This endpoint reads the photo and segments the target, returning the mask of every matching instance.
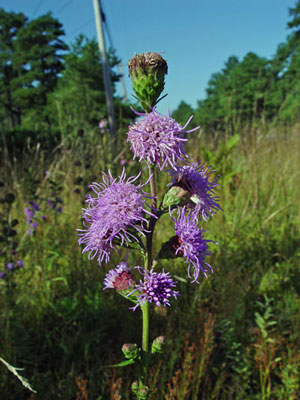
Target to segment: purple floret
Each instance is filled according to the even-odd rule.
[[[138,241],[138,234],[145,236],[147,221],[145,217],[145,213],[153,215],[145,209],[147,205],[145,199],[151,197],[141,189],[148,183],[136,185],[132,184],[140,177],[131,177],[126,180],[126,175],[124,169],[121,175],[118,179],[113,178],[110,171],[108,175],[103,173],[103,183],[94,183],[90,186],[96,195],[96,197],[88,196],[86,200],[87,208],[82,210],[83,224],[86,229],[78,229],[80,237],[79,244],[86,244],[83,253],[89,252],[89,259],[96,257],[100,266],[102,261],[109,262],[110,252],[116,245],[127,246],[133,241]]]
[[[128,266],[126,262],[121,262],[115,269],[111,269],[106,275],[105,279],[104,280],[104,289],[109,289],[107,288],[115,289],[121,291],[126,290],[132,287],[134,287],[135,283],[135,281],[130,268],[128,268]]]
[[[149,303],[153,303],[158,306],[170,306],[169,299],[173,296],[176,300],[179,292],[172,290],[177,285],[170,276],[170,275],[163,270],[162,272],[158,273],[152,269],[149,271],[143,270],[139,267],[137,267],[140,273],[144,276],[144,280],[140,280],[139,284],[136,285],[136,289],[134,291],[138,291],[137,299],[138,303],[133,309],[134,310],[139,306],[143,304],[147,301]]]
[[[210,176],[213,171],[211,165],[210,167],[206,167],[205,163],[194,163],[194,164],[182,166],[176,168],[168,171],[172,179],[172,184],[175,186],[179,186],[189,192],[189,196],[195,212],[199,215],[206,221],[208,217],[213,215],[219,209],[221,209],[217,201],[219,201],[219,197],[215,196],[214,189],[219,186],[218,183],[218,177],[214,177],[210,182]]]
[[[131,148],[134,153],[134,158],[138,158],[140,161],[144,160],[150,164],[156,165],[162,170],[168,165],[175,169],[179,160],[183,160],[187,156],[183,148],[184,143],[187,139],[183,136],[199,128],[198,127],[187,131],[185,129],[192,118],[192,116],[183,127],[172,118],[171,118],[169,113],[168,117],[158,113],[154,108],[150,114],[143,114],[135,112],[137,115],[145,117],[142,120],[129,127],[128,136],[127,141],[131,143]]]
[[[177,243],[174,243],[174,248],[176,248],[176,254],[185,258],[188,265],[188,275],[191,279],[190,268],[194,268],[193,274],[194,280],[192,281],[196,283],[201,269],[206,278],[208,273],[213,272],[212,267],[205,261],[205,257],[211,254],[207,248],[207,243],[213,241],[203,239],[203,230],[198,228],[197,221],[197,215],[190,211],[186,213],[185,206],[181,209],[178,208],[177,214],[177,218],[171,217],[175,223],[175,227]]]

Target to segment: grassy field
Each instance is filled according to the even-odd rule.
[[[273,127],[263,133],[246,131],[225,140],[195,134],[189,145],[195,160],[202,159],[212,164],[221,176],[219,192],[222,210],[206,226],[209,238],[216,241],[209,260],[215,271],[208,279],[202,278],[200,285],[182,281],[178,283],[181,297],[168,309],[151,308],[151,339],[164,334],[167,339],[164,355],[152,362],[149,386],[153,391],[152,399],[162,400],[231,399],[299,399],[300,387],[300,338],[300,207],[300,126],[287,129]],[[134,366],[121,369],[109,369],[104,367],[122,360],[121,347],[124,342],[140,343],[140,311],[130,312],[126,300],[109,291],[103,291],[102,283],[106,272],[117,264],[120,257],[114,252],[109,265],[99,268],[96,261],[89,261],[78,244],[76,229],[81,227],[81,210],[90,182],[100,180],[101,170],[108,170],[107,138],[92,130],[83,137],[68,138],[50,155],[39,147],[28,149],[27,154],[11,156],[4,151],[0,174],[1,188],[1,270],[8,273],[0,281],[1,311],[0,356],[12,365],[25,369],[19,373],[29,380],[37,394],[30,392],[1,364],[0,389],[2,399],[126,400],[131,398],[129,386],[134,376]],[[123,163],[129,176],[137,173],[139,165],[131,160],[131,151],[127,148],[116,157],[115,168],[120,174]],[[158,245],[167,239],[173,228],[167,218],[162,218],[157,227],[156,235]],[[181,259],[162,262],[162,266],[186,279],[186,267]],[[31,208],[37,205],[30,225],[26,223],[25,207]],[[5,269],[6,263],[24,261],[25,268]],[[161,194],[168,181],[168,176],[161,172],[159,189]],[[141,260],[131,255],[128,261],[137,266]],[[120,149],[126,140],[124,133],[118,143]],[[35,231],[28,235],[28,229]]]

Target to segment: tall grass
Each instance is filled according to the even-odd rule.
[[[155,399],[170,400],[189,399],[297,399],[300,391],[299,365],[300,291],[300,217],[299,210],[300,188],[300,128],[296,126],[287,132],[275,127],[255,138],[246,132],[225,141],[195,136],[190,145],[194,160],[201,158],[214,165],[221,177],[219,193],[223,212],[219,212],[208,225],[208,236],[218,242],[218,246],[211,246],[212,254],[210,262],[216,272],[207,280],[203,279],[199,285],[179,281],[180,299],[169,309],[154,309],[151,319],[151,336],[165,334],[168,339],[162,361],[156,360],[151,367],[150,385]],[[81,210],[90,182],[100,180],[100,170],[108,170],[107,139],[95,132],[87,132],[84,137],[67,137],[51,156],[37,146],[24,156],[12,157],[5,153],[1,166],[0,179],[5,185],[0,188],[2,199],[11,192],[16,200],[8,207],[8,202],[2,201],[2,221],[18,219],[17,234],[13,239],[17,244],[17,258],[25,260],[25,267],[7,275],[0,283],[1,306],[0,356],[12,365],[25,368],[22,372],[38,393],[31,394],[1,365],[1,396],[6,399],[130,399],[129,383],[134,367],[116,370],[104,367],[121,360],[121,345],[125,342],[140,343],[139,330],[135,328],[141,321],[139,312],[131,313],[125,300],[108,291],[102,292],[102,282],[106,271],[117,264],[120,256],[116,253],[108,266],[100,267],[83,256],[77,242],[76,228],[81,227]],[[41,209],[36,215],[38,226],[33,235],[28,235],[24,208],[34,199]],[[128,174],[136,174],[137,169],[129,151],[118,152],[115,170],[121,172],[120,159],[125,160]],[[173,230],[166,217],[157,226],[157,238],[159,243]],[[175,275],[186,278],[186,268],[179,258],[167,266]],[[10,255],[5,249],[12,240],[3,235],[2,272]],[[62,198],[62,213],[49,208],[48,199]],[[163,173],[161,192],[168,181],[167,175]],[[136,265],[140,260],[131,255],[130,261]],[[126,140],[121,134],[119,141],[120,149]]]

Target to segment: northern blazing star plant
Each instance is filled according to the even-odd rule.
[[[90,186],[96,196],[89,195],[86,200],[87,205],[82,212],[84,229],[79,230],[79,243],[84,245],[83,253],[88,252],[90,259],[97,258],[99,265],[110,260],[111,251],[123,247],[139,251],[144,261],[144,266],[129,267],[125,260],[108,272],[104,281],[104,289],[112,289],[133,303],[132,310],[141,309],[143,317],[142,342],[141,350],[136,344],[124,344],[122,350],[126,360],[115,366],[123,366],[135,363],[139,364],[139,379],[130,386],[138,399],[148,399],[150,394],[146,384],[148,367],[151,354],[161,352],[164,339],[161,335],[149,347],[149,307],[152,303],[157,306],[170,306],[170,301],[177,298],[176,282],[166,270],[156,271],[160,259],[183,257],[188,266],[187,273],[192,282],[197,282],[201,272],[206,276],[214,270],[205,260],[210,253],[208,243],[212,241],[203,238],[205,231],[198,227],[199,220],[207,220],[220,209],[214,190],[218,186],[217,177],[211,178],[212,170],[203,163],[188,163],[184,145],[187,140],[186,136],[197,129],[185,130],[192,116],[183,127],[172,118],[158,113],[155,108],[164,87],[164,81],[168,63],[157,53],[144,53],[133,57],[129,62],[129,70],[136,96],[144,109],[144,114],[135,112],[141,119],[128,128],[127,138],[136,159],[140,162],[146,162],[149,170],[149,177],[144,184],[140,180],[141,173],[135,177],[126,178],[125,169],[119,178],[114,178],[110,172],[103,174],[102,183],[94,183]],[[157,255],[153,257],[153,235],[156,224],[163,214],[168,214],[174,223],[175,235],[163,244]],[[155,168],[166,171],[171,176],[171,183],[158,206],[156,190]],[[151,193],[147,193],[143,188],[149,184]]]

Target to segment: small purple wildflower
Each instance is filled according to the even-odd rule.
[[[121,291],[134,287],[135,283],[135,281],[130,268],[128,268],[128,266],[126,262],[121,262],[115,269],[111,269],[106,275],[106,276],[104,280],[104,290],[109,288],[114,289]]]
[[[127,142],[131,142],[131,148],[134,153],[134,158],[139,158],[139,161],[145,160],[150,164],[155,164],[162,170],[168,165],[175,169],[178,161],[184,159],[187,155],[183,148],[183,144],[187,140],[183,135],[194,131],[199,127],[186,131],[184,130],[192,118],[192,116],[183,127],[172,118],[171,118],[169,113],[168,117],[158,113],[154,108],[151,113],[146,114],[135,112],[138,116],[145,116],[142,120],[129,127]]]
[[[40,209],[37,203],[35,202],[31,202],[31,203],[33,210],[37,211],[41,210]]]
[[[19,268],[24,268],[25,263],[23,262],[25,261],[19,260],[18,259],[16,263]]]
[[[62,213],[62,207],[60,206],[59,207],[58,206],[56,210],[58,213]]]
[[[32,222],[28,230],[27,229],[27,234],[30,235],[34,232],[38,225],[37,222],[33,221],[35,222]]]
[[[4,279],[7,274],[6,272],[0,272],[0,279]]]
[[[170,276],[170,275],[163,270],[162,272],[158,273],[152,269],[149,271],[143,270],[139,267],[137,267],[140,273],[144,275],[144,280],[140,280],[139,284],[136,285],[136,289],[134,291],[139,291],[137,298],[138,304],[132,308],[134,311],[137,307],[146,302],[153,303],[158,306],[170,306],[169,299],[173,296],[176,300],[179,292],[172,290],[177,285]]]
[[[13,270],[14,268],[14,263],[13,262],[9,262],[6,266],[7,269],[9,270]]]
[[[108,124],[108,121],[105,119],[104,119],[100,121],[99,124],[99,128],[102,129],[106,128]]]
[[[194,269],[193,275],[194,279],[192,282],[197,282],[200,269],[207,278],[207,273],[213,272],[212,266],[205,262],[205,256],[212,254],[207,249],[207,243],[213,241],[203,239],[203,230],[198,228],[197,219],[197,215],[191,211],[186,213],[185,206],[181,209],[178,208],[177,218],[174,218],[170,211],[171,218],[175,221],[176,240],[171,239],[173,245],[175,250],[175,254],[185,257],[186,261],[188,264],[188,275],[191,279],[190,270],[192,265]]]
[[[47,202],[48,204],[51,209],[55,209],[56,205],[56,202],[52,199],[50,197],[50,200],[49,198]]]
[[[154,215],[145,209],[147,205],[145,199],[152,197],[142,190],[142,187],[148,183],[136,185],[132,184],[139,178],[140,175],[126,179],[126,174],[124,169],[121,175],[118,179],[113,178],[109,170],[108,175],[103,173],[103,183],[94,183],[90,186],[96,195],[96,197],[88,196],[86,200],[87,208],[82,211],[83,222],[85,229],[78,229],[80,237],[79,244],[86,244],[83,253],[89,252],[89,258],[92,259],[98,255],[97,259],[100,266],[104,259],[108,263],[110,255],[110,250],[116,247],[116,245],[127,246],[133,240],[139,241],[135,234],[140,234],[145,236],[147,221],[144,214]]]
[[[217,202],[220,198],[214,195],[214,189],[218,186],[218,177],[214,177],[212,181],[208,181],[212,172],[211,167],[206,167],[204,163],[194,163],[194,164],[182,166],[176,168],[168,171],[172,179],[172,184],[175,186],[179,186],[188,191],[190,199],[193,203],[195,212],[199,215],[206,221],[209,216],[215,214],[216,210],[221,209]]]

